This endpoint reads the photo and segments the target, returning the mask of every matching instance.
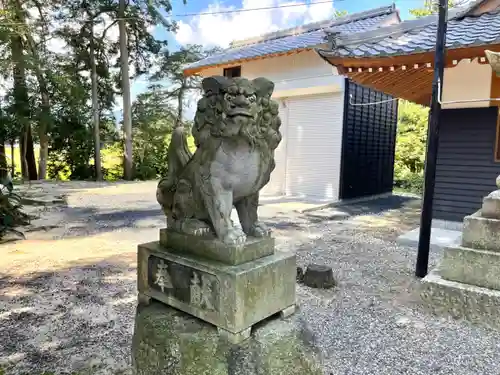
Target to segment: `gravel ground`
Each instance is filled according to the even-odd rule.
[[[26,241],[1,245],[0,250],[0,364],[6,374],[42,374],[46,371],[59,374],[130,374],[129,354],[136,300],[135,248],[137,243],[155,240],[164,220],[154,200],[153,183],[95,187],[91,184],[50,187],[51,194],[63,195],[68,206],[37,209],[44,215],[35,224]],[[418,202],[405,198],[392,197],[371,202],[343,207],[352,217],[339,221],[331,221],[295,212],[290,205],[269,204],[261,207],[261,215],[273,228],[280,250],[297,252],[299,265],[318,263],[331,265],[338,284],[332,291],[320,291],[299,286],[298,291],[302,314],[306,316],[324,353],[326,375],[364,374],[454,374],[500,374],[500,343],[497,332],[429,314],[421,307],[418,297],[419,282],[412,276],[416,250],[396,244],[395,240],[399,234],[416,226],[418,219]],[[434,265],[441,254],[432,254],[431,261]]]

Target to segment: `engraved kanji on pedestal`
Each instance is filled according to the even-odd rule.
[[[149,284],[150,288],[162,294],[166,298],[172,298],[193,308],[213,312],[218,311],[219,289],[219,282],[216,276],[185,265],[180,264],[152,255],[151,255],[148,262],[149,274]]]
[[[193,276],[191,280],[190,297],[190,303],[194,306],[200,308],[204,308],[208,310],[215,311],[215,308],[212,302],[213,297],[212,282],[207,274],[201,274],[201,280],[197,272],[193,272]]]
[[[155,275],[155,277],[154,284],[155,284],[159,286],[162,292],[166,291],[164,290],[173,288],[171,278],[168,272],[168,265],[163,262],[165,261],[161,260],[157,267],[157,271]]]

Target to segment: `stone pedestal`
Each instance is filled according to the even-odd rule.
[[[254,328],[250,339],[238,344],[232,344],[223,338],[216,328],[187,314],[153,301],[149,306],[138,305],[133,340],[132,360],[137,375],[293,375],[323,375],[320,353],[317,349],[310,331],[299,313],[287,319],[273,318],[257,324]]]
[[[162,229],[159,241],[138,245],[138,282],[139,298],[141,302],[147,304],[151,299],[155,299],[218,327],[221,335],[225,336],[230,342],[237,343],[248,339],[253,325],[279,312],[286,317],[294,312],[295,306],[296,260],[293,254],[274,252],[274,242],[273,238],[253,239],[241,246],[228,246],[212,237],[192,236]]]
[[[423,279],[422,299],[431,310],[436,313],[445,313],[458,319],[462,319],[500,329],[500,191],[496,191],[484,198],[481,210],[464,218],[462,240],[461,246],[450,247],[445,249],[443,258],[439,266]]]

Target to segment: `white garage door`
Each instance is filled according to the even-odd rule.
[[[280,131],[282,135],[282,140],[275,151],[275,156],[276,166],[273,172],[272,171],[270,182],[261,190],[261,195],[268,196],[281,196],[285,195],[285,186],[286,164],[286,142],[287,138],[286,134],[287,128],[287,109],[282,100],[278,99],[280,105],[279,110],[280,117],[282,121]]]
[[[286,136],[286,157],[285,190],[286,195],[321,199],[338,200],[339,194],[343,115],[343,92],[317,95],[311,95],[287,99],[286,104],[287,119]]]

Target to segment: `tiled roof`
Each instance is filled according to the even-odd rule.
[[[437,19],[435,15],[416,20],[403,22],[398,25],[384,27],[372,32],[360,33],[348,35],[337,35],[336,41],[334,35],[330,36],[335,41],[336,48],[330,51],[319,51],[323,57],[352,57],[356,58],[371,57],[383,57],[432,51],[435,46],[437,27]],[[450,49],[486,45],[500,43],[500,11],[485,13],[478,16],[466,16],[463,9],[450,11],[446,37],[446,47]]]
[[[324,29],[329,28],[333,28],[343,33],[353,33],[375,29],[389,19],[397,14],[395,6],[391,6],[383,7],[360,13],[357,13],[336,19],[305,25],[298,28],[284,30],[264,35],[260,37],[244,41],[234,43],[232,47],[218,54],[209,57],[184,67],[184,70],[189,70],[221,64],[239,60],[248,59],[305,48],[311,48],[326,43],[326,34]]]

